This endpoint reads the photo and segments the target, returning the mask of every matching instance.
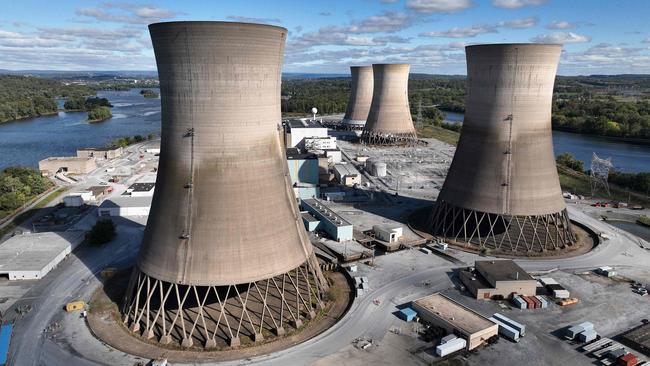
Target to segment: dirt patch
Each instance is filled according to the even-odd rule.
[[[505,258],[549,259],[558,258],[565,258],[579,256],[591,251],[597,244],[594,240],[592,234],[579,225],[573,223],[572,227],[573,231],[577,238],[577,242],[573,245],[557,250],[550,250],[542,252],[520,252],[502,251],[494,249],[485,249],[479,248],[474,244],[449,239],[445,237],[445,242],[455,249],[475,254]],[[413,211],[408,217],[408,225],[415,233],[428,240],[432,240],[434,236],[427,232],[427,221],[432,210],[431,206],[423,207]]]
[[[352,292],[344,275],[339,272],[327,272],[326,274],[331,283],[330,289],[325,295],[326,307],[319,311],[314,319],[307,321],[298,330],[288,331],[283,337],[269,337],[258,343],[252,343],[242,342],[241,347],[218,350],[210,350],[204,351],[184,349],[168,345],[164,347],[156,342],[134,335],[122,323],[118,305],[121,300],[120,292],[123,293],[129,278],[129,272],[117,274],[103,286],[96,290],[90,302],[90,310],[88,314],[88,323],[91,331],[97,338],[115,348],[130,354],[152,359],[163,356],[171,362],[181,362],[196,361],[200,362],[215,361],[225,361],[249,358],[274,352],[294,346],[316,336],[332,326],[346,313],[353,297]]]

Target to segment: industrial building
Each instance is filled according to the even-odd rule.
[[[76,153],[77,157],[84,158],[93,158],[97,160],[101,160],[112,159],[120,157],[123,153],[123,147],[106,147],[104,148],[88,148],[78,149]]]
[[[187,348],[195,346],[209,348],[238,345],[285,334],[285,327],[300,328],[304,320],[315,316],[317,310],[324,306],[322,295],[328,286],[319,268],[292,190],[285,152],[277,129],[281,122],[280,99],[281,71],[287,30],[280,27],[257,24],[201,21],[156,23],[149,26],[159,75],[162,112],[161,153],[157,180],[151,210],[133,275],[121,309],[125,324],[134,334],[166,344]],[[290,140],[319,135],[310,133],[302,136],[291,127]]]
[[[308,137],[304,138],[303,145],[305,149],[309,151],[314,150],[336,150],[337,148],[336,137],[329,136],[325,137]]]
[[[11,280],[33,280],[42,278],[55,267],[84,240],[84,231],[67,231],[65,232],[53,232],[29,233],[13,236],[0,245],[0,277],[5,277]]]
[[[98,216],[102,217],[109,216],[129,217],[130,216],[147,216],[149,215],[152,203],[152,196],[120,196],[107,199],[102,202],[98,209]]]
[[[312,198],[320,196],[320,188],[318,185],[320,181],[321,164],[327,164],[326,160],[321,159],[316,154],[309,152],[302,152],[296,148],[290,148],[286,150],[287,162],[292,185],[296,197],[302,199]]]
[[[342,120],[342,124],[345,128],[353,130],[361,130],[365,126],[373,96],[373,70],[372,66],[350,66],[351,76],[351,90],[345,114]]]
[[[437,293],[418,299],[412,302],[412,307],[418,314],[420,319],[430,324],[444,329],[450,334],[456,334],[467,341],[467,349],[471,350],[483,344],[492,337],[497,336],[498,332],[498,326],[485,317],[440,293]]]
[[[358,184],[361,184],[361,175],[359,171],[351,164],[345,163],[339,164],[334,164],[334,174],[339,183],[346,186],[351,187]]]
[[[497,44],[493,45],[476,45],[466,47],[468,83],[465,118],[459,143],[445,181],[429,220],[430,230],[435,235],[443,236],[475,249],[487,248],[520,255],[564,248],[576,241],[566,209],[560,186],[553,149],[551,129],[551,107],[554,82],[562,45],[526,44]]]
[[[383,241],[389,243],[393,243],[398,241],[402,238],[403,234],[403,227],[397,227],[385,225],[374,225],[373,229],[375,236],[375,238]]]
[[[302,208],[310,214],[316,219],[320,221],[317,227],[317,229],[324,231],[333,239],[339,241],[353,240],[353,225],[341,217],[316,199],[303,199],[301,203]]]
[[[97,168],[94,158],[88,157],[50,157],[39,161],[39,170],[43,176],[53,176],[60,172],[79,175],[88,173]]]
[[[293,147],[304,148],[304,140],[307,138],[324,138],[328,137],[328,129],[322,125],[317,121],[309,119],[293,119],[285,122],[285,146],[289,148]]]
[[[488,260],[486,261],[476,261],[473,269],[464,269],[460,271],[459,276],[461,281],[466,287],[469,292],[477,299],[490,299],[495,296],[507,298],[514,294],[526,296],[535,296],[538,282],[512,260]]]
[[[373,93],[371,105],[361,138],[363,142],[370,144],[411,144],[417,141],[416,132],[412,121],[408,98],[408,81],[410,65],[406,64],[373,64]]]

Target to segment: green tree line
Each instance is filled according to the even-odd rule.
[[[25,76],[4,75],[0,75],[0,123],[15,120],[56,113],[58,109],[55,98],[65,98],[82,95],[95,95],[94,91],[86,86],[70,84],[66,85],[60,81],[42,78]]]
[[[0,218],[4,217],[23,205],[36,196],[44,192],[54,184],[46,178],[42,177],[40,173],[32,168],[22,167],[11,167],[3,170],[0,174]]]

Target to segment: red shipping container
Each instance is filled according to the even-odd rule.
[[[633,354],[629,353],[619,358],[617,364],[623,366],[634,366],[637,364],[638,360],[636,356]]]
[[[522,295],[522,297],[527,304],[527,308],[529,309],[533,309],[535,308],[534,303],[530,298],[526,296],[524,298]]]

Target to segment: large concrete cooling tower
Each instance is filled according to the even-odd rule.
[[[316,262],[291,189],[285,155],[280,140],[280,84],[286,29],[267,25],[218,22],[169,22],[149,25],[159,74],[162,110],[161,154],[156,189],[142,245],[123,307],[125,323],[134,331],[147,338],[155,337],[162,343],[178,342],[185,348],[196,344],[211,347],[228,344],[239,345],[241,335],[259,341],[263,332],[283,333],[287,322],[298,328],[305,316],[314,316],[314,306],[322,306],[321,297],[325,284]]]
[[[347,128],[356,130],[363,129],[367,119],[373,95],[373,71],[372,66],[350,66],[351,74],[351,91],[345,115],[342,121],[342,125]]]
[[[373,64],[374,85],[371,105],[367,120],[361,137],[362,141],[371,144],[394,144],[411,143],[416,141],[416,135],[411,116],[408,98],[408,80],[410,65],[406,64]]]
[[[560,186],[554,158],[551,129],[551,106],[554,81],[561,50],[561,45],[517,44],[466,46],[468,83],[465,116],[461,136],[451,166],[431,217],[433,233],[478,247],[513,253],[522,253],[562,248],[575,242]]]

